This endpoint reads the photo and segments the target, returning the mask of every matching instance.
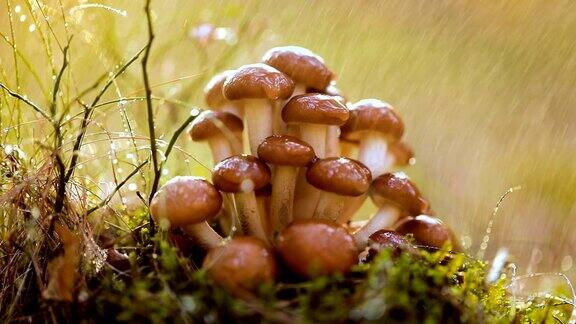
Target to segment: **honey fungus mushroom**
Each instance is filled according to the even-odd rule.
[[[184,232],[194,238],[202,247],[209,249],[218,246],[222,241],[222,237],[210,227],[207,221],[216,216],[220,210],[222,205],[222,196],[215,187],[203,178],[190,176],[178,176],[173,178],[163,185],[154,196],[150,205],[150,211],[155,221],[161,224],[166,221],[170,226],[181,227]]]
[[[341,128],[342,138],[351,141],[359,141],[359,145],[358,160],[366,165],[371,171],[373,176],[377,177],[388,171],[390,164],[387,160],[387,153],[389,144],[398,141],[404,133],[404,125],[401,119],[389,104],[376,99],[364,99],[355,103],[350,106],[350,116],[346,123]]]
[[[299,168],[308,166],[316,157],[313,148],[307,143],[295,137],[284,135],[273,135],[265,140],[258,148],[258,155],[260,159],[267,163],[275,166],[272,182],[272,191],[270,211],[270,218],[273,231],[278,231],[292,221],[293,215],[294,192]]]
[[[204,96],[206,104],[214,111],[219,111],[228,112],[233,114],[240,118],[244,117],[243,116],[242,100],[228,100],[223,93],[223,86],[225,81],[228,76],[234,73],[234,70],[227,70],[215,75],[207,84],[204,89]]]
[[[370,190],[370,195],[373,201],[379,208],[377,212],[364,226],[354,233],[355,240],[359,248],[364,248],[368,241],[368,237],[373,233],[381,229],[390,229],[400,218],[412,215],[418,215],[425,212],[429,208],[428,203],[422,196],[416,185],[403,173],[387,173],[376,178],[372,183]]]
[[[341,216],[344,210],[346,204],[350,201],[349,197],[359,196],[367,192],[370,186],[372,180],[370,172],[364,165],[357,161],[346,158],[333,158],[317,159],[307,170],[306,177],[309,183],[322,191],[319,201],[314,214],[314,218],[326,219],[337,221]]]
[[[272,48],[263,55],[263,62],[279,70],[291,78],[295,82],[294,96],[306,93],[306,88],[322,89],[326,89],[334,78],[334,74],[329,70],[320,56],[305,48],[297,46],[284,46]]]
[[[223,89],[224,96],[229,100],[243,100],[245,123],[248,128],[250,147],[252,154],[256,154],[257,148],[267,137],[272,135],[274,101],[289,98],[292,94],[294,89],[294,85],[293,81],[281,72],[270,66],[260,63],[243,66],[227,76]]]
[[[261,239],[266,241],[267,237],[264,220],[265,215],[261,215],[256,198],[255,191],[264,187],[270,183],[271,175],[270,169],[266,164],[255,157],[250,155],[236,155],[223,160],[214,167],[212,175],[212,179],[216,188],[221,191],[233,194],[237,212],[243,232],[247,234],[251,234]]]
[[[246,236],[240,236],[232,239],[228,242],[209,251],[203,262],[203,267],[214,281],[225,288],[231,293],[239,297],[248,298],[251,296],[251,292],[255,291],[259,286],[265,283],[274,281],[277,273],[277,265],[273,253],[262,240],[254,237]]]
[[[417,215],[419,216],[407,218],[398,223],[395,230],[399,233],[405,235],[412,235],[417,244],[424,247],[441,248],[448,243],[451,247],[452,251],[456,252],[460,252],[463,250],[460,241],[452,230],[438,218],[427,215]]]
[[[242,153],[242,132],[244,128],[241,119],[235,115],[229,112],[217,112],[208,110],[202,112],[194,119],[189,132],[191,139],[196,142],[201,142],[206,141],[209,145],[212,153],[214,165],[215,164],[228,157]]]
[[[355,246],[352,236],[341,226],[325,220],[301,220],[293,223],[281,232],[278,239],[278,250],[284,262],[291,271],[304,278],[311,278],[323,275],[330,275],[338,273],[348,273],[358,260],[358,252]]]

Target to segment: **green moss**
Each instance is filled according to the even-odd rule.
[[[567,321],[569,308],[549,300],[535,301],[517,308],[512,302],[505,289],[507,282],[505,275],[492,286],[485,283],[486,264],[462,254],[452,255],[444,251],[429,253],[423,251],[418,257],[406,253],[396,257],[389,251],[383,251],[368,265],[359,265],[347,276],[320,277],[312,281],[283,283],[262,287],[257,297],[249,301],[235,299],[225,291],[214,285],[202,270],[197,270],[187,257],[180,256],[177,250],[161,240],[151,257],[138,257],[131,259],[135,263],[129,276],[120,276],[108,270],[92,282],[96,288],[83,313],[89,318],[98,321],[106,320],[163,322],[167,321],[186,322],[264,321],[269,322],[291,321],[318,322],[393,322],[434,323],[487,322],[491,323],[528,322]]]

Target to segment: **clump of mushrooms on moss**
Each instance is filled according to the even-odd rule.
[[[191,175],[180,175],[166,182],[152,199],[149,209],[153,218],[163,230],[178,228],[205,252],[203,267],[214,281],[238,297],[249,298],[261,284],[273,282],[286,273],[304,279],[322,275],[347,274],[357,263],[369,261],[369,256],[385,248],[393,249],[397,253],[418,253],[418,248],[431,249],[449,248],[455,251],[463,251],[459,239],[449,226],[432,214],[429,202],[425,199],[413,180],[399,170],[415,163],[413,150],[403,138],[405,127],[399,112],[383,100],[371,98],[350,103],[336,86],[335,75],[318,54],[297,45],[272,48],[264,55],[261,63],[253,63],[219,73],[210,80],[204,89],[205,101],[209,108],[198,114],[189,131],[190,139],[200,145],[208,145],[212,154],[212,181]],[[371,203],[378,208],[374,215],[357,215],[363,205]]]

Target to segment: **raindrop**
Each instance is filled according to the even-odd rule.
[[[117,163],[118,165],[118,159],[113,159],[112,162],[112,164],[116,165]]]
[[[20,5],[16,5],[14,10],[16,14],[17,13],[20,13],[22,8]]]
[[[27,19],[26,15],[21,15],[19,19],[21,21],[19,22],[23,22],[26,21],[26,17]]]
[[[192,115],[190,116],[195,116],[199,115],[200,111],[199,109],[195,108],[193,108],[190,113]]]
[[[128,185],[128,189],[131,191],[136,191],[137,189],[137,184],[133,183],[131,183]]]
[[[34,24],[30,24],[28,28],[29,32],[34,32],[36,29],[36,25]]]

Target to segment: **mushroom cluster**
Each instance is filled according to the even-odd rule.
[[[272,48],[263,57],[261,63],[245,65],[216,75],[205,87],[206,103],[210,109],[202,112],[192,123],[189,133],[191,140],[209,144],[214,164],[211,181],[193,176],[178,176],[165,183],[153,198],[150,208],[153,218],[164,229],[179,228],[206,251],[203,267],[214,280],[242,297],[262,284],[287,275],[303,278],[339,273],[346,274],[357,263],[361,252],[386,247],[413,252],[417,247],[432,248],[449,247],[456,251],[461,249],[457,238],[445,224],[434,216],[428,202],[414,183],[402,172],[393,173],[395,168],[410,165],[414,161],[412,149],[402,140],[404,124],[397,111],[388,103],[373,98],[349,103],[335,85],[335,76],[319,56],[307,49],[294,46]],[[371,199],[379,209],[369,220],[361,223],[352,219],[367,199]]]

